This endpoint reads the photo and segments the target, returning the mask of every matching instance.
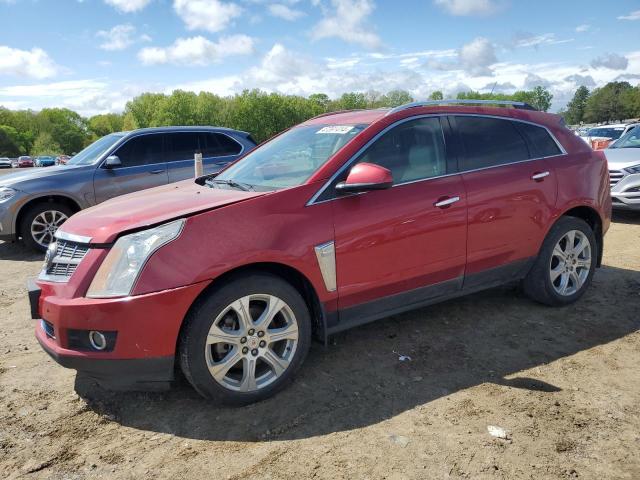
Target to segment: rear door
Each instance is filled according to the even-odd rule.
[[[201,133],[195,132],[174,132],[164,134],[165,140],[165,159],[167,163],[169,183],[187,179],[195,176],[194,157],[196,153],[202,153],[204,146],[200,143],[203,141]]]
[[[238,158],[243,153],[244,147],[237,141],[228,135],[221,133],[207,132],[202,135],[205,139],[203,154],[204,172],[208,174],[217,172]]]
[[[166,184],[168,180],[166,164],[163,159],[163,141],[162,134],[144,134],[129,139],[112,154],[119,157],[122,165],[114,168],[105,168],[104,164],[97,169],[94,178],[94,184],[96,203],[121,195]]]
[[[562,153],[545,128],[502,118],[472,115],[457,115],[451,118],[463,150],[459,165],[467,194],[468,216],[467,264],[464,287],[471,289],[493,283],[498,284],[520,276],[538,252],[554,209],[557,192],[557,181],[549,157]]]
[[[341,323],[351,324],[373,319],[428,299],[453,293],[461,288],[466,256],[466,197],[461,177],[454,172],[455,162],[448,161],[450,154],[441,125],[441,117],[420,117],[401,122],[384,133],[356,157],[352,165],[362,162],[375,163],[391,170],[395,186],[386,190],[372,191],[357,195],[337,196],[332,200],[335,230],[335,249]]]

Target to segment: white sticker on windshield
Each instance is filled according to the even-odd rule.
[[[355,127],[346,125],[336,125],[332,126],[327,126],[320,129],[316,134],[345,134],[352,130]]]

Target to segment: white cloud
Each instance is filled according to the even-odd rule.
[[[576,32],[580,33],[589,31],[591,29],[591,25],[587,24],[580,24],[582,25],[578,25],[575,29]]]
[[[489,67],[497,61],[493,44],[487,39],[482,37],[478,37],[471,42],[463,46],[459,52],[459,61],[462,68],[471,74],[476,76],[483,75],[491,75],[492,73]]]
[[[227,28],[231,22],[242,14],[243,9],[235,3],[225,2],[218,0],[174,0],[173,5],[175,10],[178,15],[184,22],[188,30],[203,30],[211,32],[217,32]]]
[[[493,0],[434,0],[434,4],[442,8],[450,14],[458,16],[481,15],[489,15],[500,9],[498,3]]]
[[[213,42],[201,36],[177,39],[171,46],[165,48],[155,47],[148,47],[140,50],[138,57],[144,65],[172,64],[198,66],[204,66],[219,62],[225,57],[235,55],[244,55],[252,53],[254,49],[254,39],[245,35],[233,35],[220,38],[217,42]]]
[[[130,13],[134,12],[139,11],[145,8],[152,0],[104,0],[105,3],[112,6],[121,12],[126,13]]]
[[[591,65],[594,68],[605,68],[615,70],[625,70],[628,66],[629,62],[627,58],[623,56],[619,55],[615,53],[607,53],[592,60]]]
[[[282,44],[276,43],[268,53],[264,57],[259,67],[250,68],[250,75],[267,83],[285,81],[292,78],[316,74],[321,70],[311,60],[301,55],[288,51]]]
[[[323,19],[315,25],[311,33],[312,38],[317,40],[327,38],[339,38],[347,42],[358,44],[370,49],[380,47],[382,43],[377,34],[371,31],[371,27],[365,24],[367,18],[373,11],[375,7],[372,0],[331,0],[332,10],[325,11]]]
[[[538,48],[539,46],[560,44],[574,41],[574,39],[558,39],[554,33],[548,33],[536,35],[526,32],[520,32],[515,34],[512,40],[513,47],[531,47]]]
[[[104,50],[113,51],[123,50],[127,48],[138,41],[150,41],[151,39],[147,34],[139,36],[141,37],[136,37],[136,28],[130,24],[123,24],[121,25],[117,25],[109,30],[101,30],[96,33],[96,37],[103,39],[103,43],[101,43],[99,47]]]
[[[618,16],[617,19],[620,20],[630,20],[628,21],[640,20],[640,10],[636,10],[631,12],[627,15]]]
[[[597,86],[592,76],[586,75],[575,74],[565,77],[564,80],[573,83],[577,86],[581,86],[592,87]]]
[[[5,75],[24,76],[38,79],[42,79],[55,76],[61,69],[49,56],[46,51],[40,48],[33,48],[30,50],[25,50],[17,49],[6,46],[0,46],[0,75]]]
[[[283,4],[277,4],[272,4],[268,6],[269,13],[273,16],[281,18],[288,21],[294,21],[305,15],[303,11],[295,9]]]

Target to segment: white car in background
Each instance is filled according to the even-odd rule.
[[[614,209],[619,209],[640,211],[640,125],[637,125],[603,151],[607,159],[610,179],[612,205]]]
[[[593,148],[595,142],[599,142],[614,141],[620,138],[625,132],[627,128],[628,124],[614,124],[610,125],[604,125],[591,128],[586,135],[581,137],[587,144]]]
[[[0,157],[0,168],[12,168],[12,163],[10,158],[4,157]]]

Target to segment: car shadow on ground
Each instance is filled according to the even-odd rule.
[[[235,441],[259,441],[306,438],[375,424],[454,392],[485,383],[533,390],[550,396],[568,386],[551,385],[521,372],[621,338],[640,329],[640,318],[637,314],[640,286],[640,272],[604,266],[597,272],[594,283],[582,300],[568,307],[552,308],[533,303],[515,287],[499,288],[396,316],[343,333],[336,337],[328,348],[315,344],[295,382],[289,388],[266,401],[242,408],[225,407],[203,400],[184,382],[165,393],[108,393],[82,377],[76,377],[76,390],[93,410],[127,426],[148,431],[170,433],[184,438]],[[410,360],[400,361],[400,355],[410,356]]]
[[[612,215],[612,222],[624,224],[635,225],[640,225],[640,211],[636,212],[624,211],[614,211]]]
[[[44,252],[37,252],[28,248],[20,242],[8,242],[0,241],[0,260],[23,262],[26,261],[42,261],[44,258]]]

